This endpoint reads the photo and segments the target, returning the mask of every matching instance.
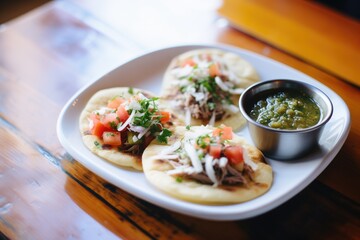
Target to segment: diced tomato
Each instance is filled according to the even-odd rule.
[[[221,138],[224,140],[231,140],[233,137],[233,132],[231,127],[223,127],[222,130]]]
[[[96,136],[100,138],[102,137],[104,131],[108,131],[110,129],[108,128],[102,124],[99,120],[95,120],[95,122],[93,119],[93,126],[91,130],[91,134]]]
[[[216,128],[213,130],[213,136],[221,136],[219,137],[223,140],[231,140],[233,138],[233,134],[232,129],[231,127],[223,126]]]
[[[92,135],[94,135],[100,138],[101,138],[104,131],[108,130],[108,128],[103,125],[100,121],[100,115],[96,114],[97,113],[92,113],[89,117],[92,122],[92,125],[90,130]]]
[[[120,146],[122,142],[121,141],[121,134],[120,132],[116,132],[107,131],[103,132],[102,136],[104,144],[108,144],[114,146]]]
[[[231,164],[235,165],[244,161],[243,158],[243,150],[241,146],[230,146],[225,148],[224,153],[225,157],[227,157],[227,158]]]
[[[117,126],[119,123],[119,118],[117,114],[113,112],[100,116],[100,121],[104,126],[115,130]]]
[[[119,96],[117,97],[116,97],[111,100],[110,99],[107,105],[108,109],[109,108],[115,109],[119,107],[120,105],[121,104],[126,101],[125,99]]]
[[[127,110],[126,110],[124,105],[120,105],[117,109],[116,113],[119,119],[119,121],[124,123],[129,117],[129,114]]]
[[[187,66],[187,65],[192,67],[195,66],[196,66],[196,62],[191,58],[186,59],[184,62],[182,62],[181,66],[183,67]]]
[[[221,145],[210,145],[209,150],[209,154],[213,157],[219,159],[221,155],[221,151],[222,147]]]
[[[211,141],[212,140],[208,137],[202,137],[204,138],[200,138],[196,143],[195,141],[194,147],[197,149],[201,149],[205,151],[208,151]]]
[[[214,63],[210,65],[209,68],[209,73],[211,77],[213,77],[221,75],[220,69],[218,64],[216,63]]]
[[[100,119],[100,115],[93,112],[93,113],[90,114],[89,118],[93,121],[99,120]]]
[[[165,111],[161,111],[160,114],[161,117],[160,118],[161,123],[163,123],[163,124],[169,121],[171,117],[171,116],[170,112]]]

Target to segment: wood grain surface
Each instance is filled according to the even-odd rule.
[[[220,14],[227,17],[233,26],[258,38],[276,47],[292,54],[308,62],[317,67],[329,72],[354,84],[360,87],[360,82],[357,69],[360,62],[360,23],[354,19],[349,18],[343,15],[316,3],[312,1],[290,1],[286,3],[281,0],[225,0],[223,5],[219,9]]]
[[[222,2],[213,0],[206,1],[173,1],[153,0],[150,5],[146,0],[124,1],[111,0],[101,1],[82,0],[72,1],[53,1],[29,13],[0,26],[0,233],[0,238],[17,239],[327,239],[357,239],[360,235],[360,191],[357,186],[360,181],[360,127],[357,120],[360,116],[359,102],[360,92],[349,77],[360,73],[359,68],[352,66],[349,75],[345,68],[337,72],[332,71],[310,59],[314,53],[299,43],[298,47],[304,50],[302,57],[286,47],[280,38],[267,40],[249,31],[240,31],[227,24],[227,20],[217,14]],[[57,139],[56,130],[56,121],[63,106],[72,95],[113,68],[138,55],[161,47],[198,42],[227,44],[250,50],[288,65],[305,73],[328,86],[343,98],[351,112],[352,123],[348,139],[329,167],[310,185],[286,203],[261,216],[239,221],[207,221],[172,212],[137,198],[92,173],[66,152]],[[264,8],[264,1],[238,1],[250,11],[262,11],[268,14],[270,10]],[[333,46],[329,51],[336,55],[339,46],[344,44],[342,37],[331,39]],[[271,9],[280,13],[294,7],[293,2],[278,9],[277,1],[269,1],[275,4]],[[298,11],[307,12],[319,7],[303,3]],[[347,48],[358,49],[355,39]],[[293,25],[295,16],[284,15]],[[300,34],[308,31],[299,27],[295,32]],[[346,61],[341,61],[340,66],[348,65]],[[314,34],[320,42],[322,36]],[[320,26],[324,19],[318,18]],[[330,60],[325,64],[334,64]]]

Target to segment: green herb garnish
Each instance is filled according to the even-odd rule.
[[[157,140],[161,143],[167,143],[167,138],[171,136],[172,134],[172,132],[166,128],[164,128],[157,137]]]
[[[110,127],[115,130],[117,130],[117,123],[116,125],[115,121],[111,121],[113,122],[109,122]]]
[[[133,95],[134,93],[134,89],[131,87],[129,87],[128,92],[129,94]]]
[[[97,141],[94,141],[94,144],[96,147],[101,149],[102,148],[101,144]]]

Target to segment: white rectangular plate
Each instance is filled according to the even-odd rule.
[[[331,162],[342,146],[348,134],[350,126],[350,116],[348,108],[342,99],[334,92],[319,82],[304,74],[283,64],[254,53],[241,49],[223,45],[184,45],[157,50],[138,57],[120,66],[79,91],[67,102],[59,116],[57,127],[57,134],[62,145],[73,157],[93,172],[122,189],[136,196],[161,207],[177,212],[204,219],[221,220],[232,220],[249,218],[266,212],[280,205],[302,190],[316,178]],[[333,103],[334,113],[331,119],[327,124],[320,139],[319,148],[305,157],[290,161],[278,161],[271,159],[267,159],[274,171],[274,180],[273,185],[267,193],[253,200],[239,204],[212,206],[187,202],[173,198],[159,191],[148,183],[143,173],[120,168],[98,157],[89,151],[83,144],[78,123],[79,116],[90,97],[99,90],[112,87],[129,86],[145,89],[159,94],[164,72],[173,57],[191,49],[213,47],[237,53],[252,64],[257,70],[262,80],[266,80],[278,78],[296,79],[309,83],[319,88],[329,96]],[[244,136],[252,143],[246,127],[237,133]]]

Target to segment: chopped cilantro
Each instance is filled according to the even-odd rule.
[[[111,122],[109,122],[110,127],[115,130],[117,130],[117,124],[113,121]]]
[[[157,137],[157,140],[161,143],[167,143],[167,138],[171,136],[172,134],[173,133],[169,130],[165,128],[164,128]]]
[[[183,179],[182,177],[176,177],[176,182],[180,183],[184,180]]]
[[[128,93],[132,95],[134,94],[134,90],[131,86],[128,90]]]
[[[214,102],[209,102],[207,103],[210,111],[214,110],[216,105]]]
[[[96,147],[101,149],[102,148],[101,144],[97,141],[94,141],[94,144]]]
[[[180,90],[181,93],[185,93],[187,89],[187,86],[181,86],[179,90]]]
[[[206,148],[210,143],[210,136],[207,134],[199,136],[196,140],[197,145],[201,148]]]
[[[190,130],[190,127],[192,126],[188,125],[186,126],[186,130]]]
[[[216,85],[215,81],[211,78],[205,78],[207,79],[200,80],[199,83],[201,85],[206,89],[207,89],[207,91],[211,93],[215,93],[216,89]]]

